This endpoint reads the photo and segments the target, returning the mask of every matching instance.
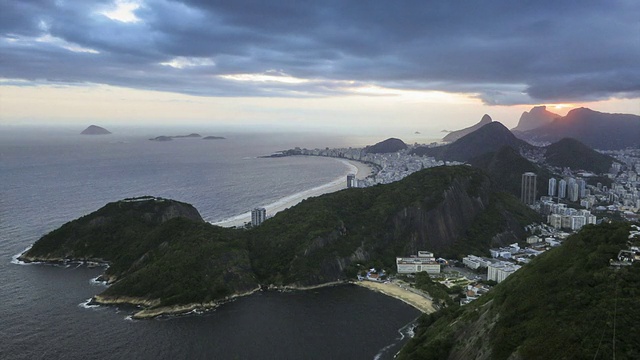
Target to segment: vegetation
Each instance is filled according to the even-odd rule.
[[[427,293],[431,296],[434,301],[435,305],[453,305],[453,301],[449,295],[451,293],[456,294],[460,292],[460,288],[455,289],[452,291],[444,285],[433,281],[427,273],[417,273],[415,277],[415,288],[423,291]]]
[[[530,149],[534,147],[517,138],[503,125],[499,122],[490,122],[479,129],[469,134],[450,144],[431,148],[427,147],[418,147],[413,150],[413,154],[432,156],[438,159],[465,162],[474,157],[490,152],[494,152],[499,150],[505,146],[509,146],[515,149]]]
[[[403,349],[400,359],[422,359],[431,351],[441,354],[441,358],[458,357],[462,354],[473,354],[477,358],[503,359],[512,358],[535,359],[607,359],[613,357],[615,344],[615,359],[635,359],[640,357],[640,340],[637,336],[640,320],[640,312],[637,308],[640,284],[640,263],[614,270],[609,264],[609,260],[616,257],[619,250],[626,248],[630,227],[627,223],[588,225],[579,233],[570,237],[563,246],[546,252],[498,285],[488,294],[459,310],[450,308],[442,314],[422,317],[416,336]]]
[[[526,172],[532,172],[537,174],[538,193],[537,198],[541,195],[546,195],[546,185],[552,176],[549,171],[534,164],[522,156],[513,148],[509,146],[505,146],[496,152],[487,153],[473,158],[468,161],[469,164],[484,170],[491,178],[497,190],[507,192],[519,198],[521,193],[521,182],[522,174]]]
[[[260,226],[247,229],[225,229],[204,223],[195,209],[189,205],[170,200],[147,198],[130,199],[108,204],[100,210],[67,224],[40,239],[22,258],[27,261],[102,260],[111,264],[105,275],[114,283],[103,294],[114,297],[126,296],[160,300],[161,305],[207,302],[254,289],[260,284],[282,286],[309,286],[354,278],[362,264],[370,264],[378,268],[395,269],[395,256],[413,254],[418,250],[426,249],[444,254],[465,254],[472,250],[485,252],[495,243],[494,235],[522,231],[522,226],[531,222],[531,211],[509,195],[492,193],[489,178],[479,170],[466,166],[429,168],[411,175],[399,182],[362,189],[349,189],[306,200],[266,221]]]
[[[616,160],[607,155],[601,154],[576,140],[571,138],[564,138],[557,142],[546,147],[545,160],[550,165],[560,167],[569,167],[575,170],[584,170],[591,171],[597,174],[606,173],[610,170],[612,163]]]

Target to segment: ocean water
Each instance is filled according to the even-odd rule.
[[[154,195],[192,203],[207,221],[219,221],[345,176],[349,169],[342,163],[333,159],[296,157],[266,159],[258,157],[296,146],[313,147],[349,146],[350,139],[314,135],[229,133],[226,140],[177,139],[169,142],[153,142],[145,139],[162,133],[100,136],[80,136],[73,132],[40,131],[36,133],[22,129],[0,129],[0,359],[69,358],[124,359],[169,359],[356,359],[391,358],[406,339],[419,312],[406,304],[371,291],[353,286],[341,286],[294,293],[262,292],[224,305],[209,313],[142,321],[129,320],[132,308],[88,307],[85,302],[104,288],[92,281],[103,269],[80,266],[18,265],[14,258],[41,236],[67,222],[97,209],[108,202],[132,196]]]

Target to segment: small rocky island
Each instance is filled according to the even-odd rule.
[[[112,134],[111,132],[104,128],[99,126],[93,125],[91,125],[81,132],[82,135],[105,135]]]
[[[216,136],[211,136],[201,137],[203,136],[197,133],[193,133],[186,135],[182,135],[164,136],[164,135],[151,138],[148,140],[155,141],[170,141],[174,139],[187,139],[200,138],[203,140],[218,140],[225,139],[224,137]]]
[[[203,137],[200,134],[196,133],[190,133],[192,134],[184,135],[164,136],[165,135],[154,137],[156,138],[151,138],[148,140],[155,141],[169,141],[174,139],[183,138],[199,138]]]

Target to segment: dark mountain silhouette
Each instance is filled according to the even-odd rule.
[[[574,170],[585,170],[597,173],[607,173],[615,159],[609,156],[599,153],[585,145],[579,141],[571,138],[564,138],[557,142],[546,147],[545,150],[545,161],[550,165],[560,167],[569,167]]]
[[[490,177],[497,190],[501,191],[505,191],[520,198],[522,174],[526,172],[534,172],[537,176],[537,193],[536,198],[546,194],[548,181],[552,175],[548,170],[541,168],[520,155],[516,150],[509,146],[505,146],[496,152],[490,152],[470,159],[468,163],[485,171]]]
[[[483,126],[492,122],[492,118],[489,115],[485,114],[480,121],[474,125],[470,127],[455,131],[449,132],[443,139],[444,142],[454,142],[463,137],[477,130]]]
[[[550,123],[554,120],[563,116],[551,112],[546,110],[546,106],[538,106],[533,108],[528,112],[524,111],[519,120],[518,125],[511,131],[526,131],[530,130],[546,125]]]
[[[91,125],[81,132],[82,135],[104,135],[111,134],[111,132],[99,126],[93,125]]]
[[[401,150],[407,149],[407,145],[401,140],[396,138],[390,138],[385,140],[374,145],[365,147],[364,151],[368,153],[390,153],[397,152]]]
[[[603,150],[622,149],[628,147],[636,147],[640,145],[640,116],[629,114],[613,114],[594,111],[587,108],[579,108],[570,111],[566,116],[555,120],[549,124],[517,134],[521,138],[530,141],[537,141],[554,142],[566,137],[570,137],[578,140],[590,147]]]
[[[418,147],[412,151],[417,155],[422,155],[432,156],[439,160],[456,161],[464,162],[472,158],[486,153],[498,151],[504,146],[509,146],[517,150],[527,150],[534,147],[515,137],[504,125],[499,122],[490,122],[479,129],[461,138],[453,143],[437,147]]]

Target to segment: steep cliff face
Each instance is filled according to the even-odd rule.
[[[404,243],[405,253],[399,255],[416,254],[418,250],[429,250],[435,252],[440,252],[449,248],[464,235],[466,231],[471,225],[478,214],[487,207],[489,195],[489,179],[484,179],[476,196],[470,195],[470,179],[460,178],[454,180],[449,188],[442,193],[442,201],[432,209],[422,206],[413,206],[404,209],[395,216],[392,221],[394,230],[394,241]]]
[[[487,124],[492,123],[492,118],[488,114],[484,114],[479,123],[474,124],[473,126],[462,129],[461,130],[453,131],[446,135],[442,140],[449,143],[454,142],[463,137],[477,130]]]
[[[536,216],[528,209],[520,206],[519,202],[506,194],[494,195],[489,178],[477,171],[466,168],[465,172],[449,179],[438,187],[437,192],[426,192],[385,214],[380,214],[377,208],[375,199],[369,205],[369,209],[353,210],[362,213],[361,218],[374,218],[371,231],[363,231],[362,220],[341,218],[334,229],[324,235],[320,235],[307,242],[299,239],[299,250],[287,267],[285,281],[296,286],[308,286],[347,279],[359,264],[374,262],[391,269],[395,267],[395,257],[415,254],[420,250],[428,250],[442,256],[455,256],[466,251],[488,252],[490,246],[502,245],[519,240],[524,236],[523,225],[534,220]],[[515,209],[518,215],[510,214]]]

